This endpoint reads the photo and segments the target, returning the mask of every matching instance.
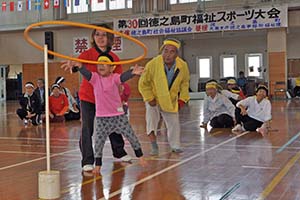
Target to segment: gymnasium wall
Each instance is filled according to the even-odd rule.
[[[57,62],[53,63],[49,63],[48,67],[49,85],[50,88],[53,83],[58,76],[63,76],[65,79],[65,87],[69,88],[73,95],[78,91],[79,87],[80,80],[80,76],[79,73],[70,74],[70,72],[67,72],[60,68],[61,63]],[[22,71],[23,69],[23,77],[22,81],[24,86],[25,83],[29,81],[33,82],[36,87],[36,82],[38,78],[43,78],[44,76],[44,63],[34,63],[30,64],[23,64]]]
[[[222,54],[233,55],[237,55],[237,72],[241,71],[239,70],[245,71],[245,53],[262,53],[264,57],[263,61],[263,65],[267,66],[266,52],[267,48],[266,36],[264,32],[259,35],[255,35],[253,36],[250,34],[246,36],[240,36],[236,33],[232,33],[232,36],[224,37],[220,34],[217,36],[212,38],[192,39],[188,39],[184,40],[185,46],[184,52],[185,58],[189,64],[191,73],[197,73],[196,67],[197,61],[197,56],[212,56],[212,64],[213,78],[218,79],[220,78],[220,57]]]
[[[188,62],[192,74],[197,72],[196,60],[197,56],[213,56],[213,78],[219,79],[220,75],[220,55],[225,54],[233,54],[237,55],[237,71],[244,70],[245,64],[245,53],[263,53],[264,57],[263,62],[263,66],[268,66],[268,61],[266,52],[267,48],[267,36],[266,31],[260,31],[221,33],[179,35],[173,36],[183,41],[183,49],[181,53],[182,57]],[[39,72],[42,68],[43,58],[43,53],[30,46],[23,38],[23,31],[11,31],[9,32],[0,32],[0,64],[6,64],[14,66],[23,65],[23,69],[24,81],[31,79],[35,80],[43,74]],[[54,43],[55,51],[67,55],[72,55],[72,41],[74,37],[85,36],[90,38],[91,30],[87,29],[59,27],[59,28],[33,30],[30,34],[35,41],[40,44],[44,44],[44,32],[50,30],[54,32]],[[287,46],[286,59],[300,59],[300,11],[289,11],[289,22],[292,27],[287,28]],[[140,62],[143,64],[151,58],[157,55],[160,46],[164,36],[158,37],[140,37],[138,39],[145,43],[148,48],[147,58]],[[129,59],[141,55],[141,48],[137,47],[131,41],[123,40],[123,52],[117,53],[121,59]],[[55,66],[62,60],[56,58],[53,60],[49,60],[49,66]],[[55,71],[49,73],[55,77],[65,72]],[[133,90],[134,96],[139,97],[137,91]],[[74,85],[79,84],[79,76],[74,79],[78,82]],[[71,82],[74,77],[70,77]]]
[[[36,63],[40,63],[44,61],[43,52],[40,51],[31,46],[24,40],[23,32],[0,32],[0,51],[1,59],[0,64],[13,64]],[[73,28],[69,28],[65,29],[47,29],[35,31],[31,32],[30,35],[35,42],[42,45],[44,44],[44,32],[49,30],[53,31],[54,35],[54,47],[55,51],[65,55],[72,55],[72,46],[74,37],[90,37],[92,30],[87,29]],[[122,59],[126,59],[133,58],[142,54],[142,48],[129,41],[124,40],[123,52],[117,53]],[[159,46],[158,37],[142,37],[144,38],[137,38],[148,47],[148,52],[147,57],[149,58],[155,56],[158,52]],[[56,62],[62,59],[56,58],[48,62]]]
[[[300,25],[299,28],[289,28],[287,32],[287,58],[289,59],[293,59],[300,58]],[[300,69],[300,66],[299,67]]]
[[[65,82],[65,87],[69,88],[73,95],[74,96],[77,91],[78,91],[81,79],[80,75],[79,73],[69,74],[71,73],[65,71],[60,68],[61,63],[60,62],[56,62],[54,63],[50,63],[48,67],[49,73],[49,87],[53,84],[57,76],[62,76],[66,79]],[[42,63],[35,63],[33,64],[23,64],[23,85],[28,81],[32,81],[35,85],[38,78],[44,77],[44,64]],[[141,96],[138,91],[138,76],[137,76],[126,82],[130,85],[131,91],[131,97],[129,98],[141,98]],[[146,59],[137,63],[140,65],[143,66],[151,59]],[[122,66],[124,71],[128,70],[132,65],[131,64],[127,64]]]

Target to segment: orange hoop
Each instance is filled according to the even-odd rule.
[[[32,24],[27,27],[24,32],[24,37],[27,42],[34,47],[41,51],[44,51],[44,48],[33,41],[29,36],[29,31],[34,27],[51,24],[52,25],[66,25],[85,28],[101,30],[103,31],[112,33],[118,35],[127,39],[135,43],[141,47],[143,48],[143,55],[140,56],[133,59],[125,60],[124,61],[112,62],[110,64],[118,65],[119,64],[127,64],[134,63],[143,59],[147,54],[147,48],[143,43],[136,39],[132,37],[122,33],[102,27],[97,26],[93,25],[79,23],[75,22],[65,21],[43,21],[45,22],[40,22]],[[71,60],[84,63],[95,64],[107,64],[107,62],[102,62],[87,60],[72,57],[68,56],[49,50],[48,49],[48,53],[55,56],[65,59]]]

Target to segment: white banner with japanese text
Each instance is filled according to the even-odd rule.
[[[225,31],[244,30],[263,29],[284,27],[288,27],[288,15],[287,6],[269,6],[271,7],[254,8],[243,10],[225,10],[203,13],[181,14],[173,15],[141,17],[126,19],[114,19],[114,30],[133,36],[153,36],[157,35],[180,34],[193,33],[206,32]]]

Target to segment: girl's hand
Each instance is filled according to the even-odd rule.
[[[137,64],[133,67],[132,74],[137,75],[141,75],[144,71],[144,67],[140,66],[138,66]]]
[[[82,63],[75,61],[69,60],[65,60],[67,61],[63,61],[61,66],[60,67],[66,71],[70,71],[70,73],[73,73],[72,68],[76,66],[77,67],[81,68],[82,67]]]

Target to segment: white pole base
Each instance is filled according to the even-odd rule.
[[[42,171],[40,172],[39,173],[38,184],[39,198],[44,199],[55,199],[60,197],[60,172],[58,171]]]

